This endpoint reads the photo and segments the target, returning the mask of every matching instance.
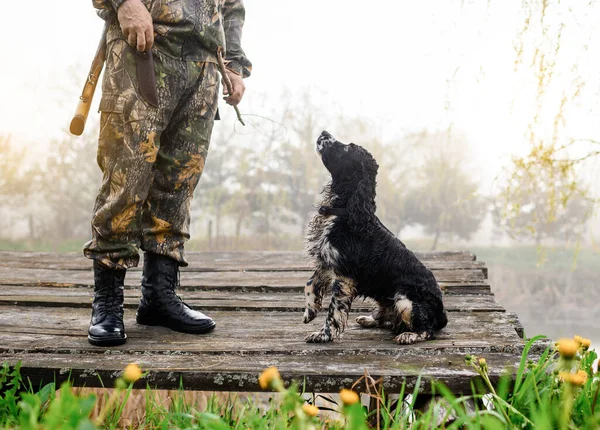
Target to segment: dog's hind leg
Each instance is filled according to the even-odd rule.
[[[304,323],[308,323],[314,319],[322,306],[322,302],[323,294],[328,291],[332,281],[330,272],[320,270],[316,270],[307,282],[305,289],[305,294],[306,306],[303,318]]]
[[[364,328],[376,328],[380,327],[378,321],[376,321],[372,315],[364,315],[356,318],[356,322],[361,326]]]
[[[392,322],[387,319],[386,316],[390,310],[380,306],[373,310],[371,315],[364,316],[360,316],[356,318],[356,322],[364,328],[392,328]]]
[[[348,317],[352,302],[356,294],[356,282],[350,278],[342,277],[337,277],[333,282],[333,289],[331,302],[328,309],[328,314],[324,325],[322,329],[307,336],[305,340],[310,343],[322,343],[329,342],[333,340],[332,330],[334,330],[337,338],[343,332],[346,326]]]

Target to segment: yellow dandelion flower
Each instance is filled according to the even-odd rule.
[[[486,364],[486,359],[482,357],[483,358],[479,358],[479,364],[481,367],[485,367],[487,363]]]
[[[576,342],[581,345],[582,343],[583,338],[581,336],[577,335],[575,335],[573,339]]]
[[[567,382],[573,385],[578,385],[578,386],[582,385],[586,382],[587,378],[587,373],[583,369],[574,374],[569,372],[560,372],[559,377],[563,382]]]
[[[586,382],[587,378],[587,375],[584,371],[583,373],[579,372],[577,374],[573,374],[569,382],[573,384],[574,385],[582,385]]]
[[[262,372],[258,379],[259,385],[263,390],[269,388],[274,381],[281,379],[278,369],[275,367],[269,367]]]
[[[351,405],[356,403],[359,401],[359,397],[357,393],[351,390],[347,389],[342,389],[340,392],[340,397],[342,401],[345,405]]]
[[[137,381],[142,376],[142,372],[140,368],[137,364],[133,363],[127,365],[124,371],[123,378],[126,382],[131,383]]]
[[[307,415],[313,417],[317,415],[319,411],[318,407],[308,404],[304,404],[303,406],[303,410],[306,414]]]
[[[574,340],[570,339],[560,339],[557,344],[560,355],[566,358],[571,358],[575,356],[579,348],[579,343]]]
[[[581,343],[581,345],[585,350],[589,349],[589,348],[591,344],[591,340],[586,338],[582,338]]]

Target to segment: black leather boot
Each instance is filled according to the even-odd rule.
[[[124,344],[127,338],[124,327],[123,318],[124,309],[123,306],[124,297],[123,293],[126,270],[120,270],[110,269],[100,264],[98,261],[94,260],[93,264],[94,270],[94,297],[92,305],[92,316],[88,332],[88,340],[90,344],[98,346],[114,346]]]
[[[147,325],[160,325],[182,333],[202,334],[213,330],[216,324],[211,318],[200,312],[194,310],[176,295],[175,290],[179,285],[179,267],[177,261],[161,255],[145,252],[142,282],[142,295],[136,316],[137,323]]]

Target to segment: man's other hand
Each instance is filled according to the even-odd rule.
[[[142,52],[150,49],[154,42],[154,32],[152,18],[149,12],[140,0],[126,0],[118,9],[118,20],[124,35],[131,46]]]
[[[227,88],[224,82],[222,82],[223,90],[223,94],[228,96],[223,98],[229,105],[235,106],[239,104],[244,94],[245,90],[245,85],[241,76],[229,70],[225,70],[231,82],[232,86],[232,94],[228,94]]]

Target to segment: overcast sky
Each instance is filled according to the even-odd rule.
[[[269,114],[278,110],[276,104],[261,107],[256,100],[264,94],[277,94],[285,87],[297,94],[309,87],[322,96],[318,102],[363,118],[373,124],[374,132],[389,141],[409,131],[445,129],[450,123],[467,136],[471,145],[471,156],[486,174],[498,171],[501,159],[526,150],[525,130],[535,111],[536,79],[526,66],[515,72],[516,40],[525,18],[521,0],[459,1],[442,0],[434,1],[273,0],[246,0],[247,17],[243,45],[254,65],[254,74],[247,82],[247,97],[240,107],[246,113]],[[0,27],[0,51],[3,55],[0,84],[0,134],[13,134],[13,142],[23,142],[35,151],[45,151],[51,137],[60,136],[67,125],[102,30],[102,22],[95,14],[90,0],[64,0],[60,2],[31,0],[12,3],[11,19],[6,19]],[[553,80],[554,95],[546,100],[549,112],[538,120],[540,133],[550,133],[554,123],[553,116],[561,96],[573,90],[574,69],[586,79],[587,84],[577,102],[566,114],[564,136],[599,139],[598,102],[600,91],[600,42],[591,30],[600,19],[600,9],[597,4],[581,13],[581,1],[572,0],[550,8],[549,19],[552,25],[565,24],[559,64]]]

